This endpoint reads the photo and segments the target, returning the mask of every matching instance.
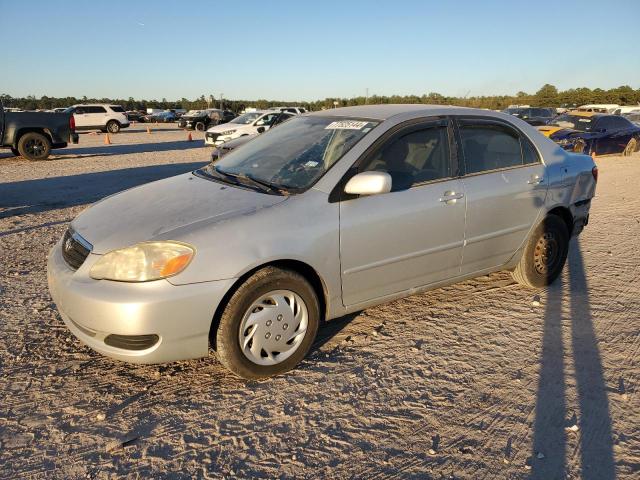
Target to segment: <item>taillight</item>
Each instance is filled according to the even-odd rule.
[[[75,115],[71,114],[69,124],[70,129],[73,133],[75,130],[75,121],[74,116]]]
[[[598,178],[598,170],[597,166],[594,166],[592,169],[592,174],[595,181],[597,184]]]

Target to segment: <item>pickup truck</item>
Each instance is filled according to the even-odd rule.
[[[70,143],[78,144],[78,136],[75,132],[75,122],[72,114],[68,113],[40,112],[6,112],[0,102],[0,147],[10,148],[14,155],[23,157],[30,160],[43,160],[48,158],[52,148],[64,148]]]

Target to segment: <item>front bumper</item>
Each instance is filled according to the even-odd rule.
[[[221,145],[226,142],[235,138],[238,138],[231,135],[227,135],[221,136],[220,134],[211,132],[206,132],[204,140],[206,145],[217,146]]]
[[[120,128],[128,128],[130,127],[130,123],[128,122],[124,123],[121,123]]]
[[[223,296],[233,284],[233,279],[177,286],[165,280],[142,283],[130,283],[90,279],[88,272],[100,256],[91,254],[77,271],[72,270],[63,259],[60,241],[50,252],[47,266],[49,290],[64,322],[74,335],[85,344],[103,355],[133,363],[161,363],[207,356],[209,331],[214,313]],[[119,348],[104,342],[109,335],[131,336],[134,343],[139,336],[157,335],[158,339],[149,348],[139,349]]]

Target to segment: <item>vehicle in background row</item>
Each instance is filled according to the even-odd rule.
[[[631,113],[626,113],[622,114],[622,116],[636,125],[640,126],[640,108],[639,110],[630,112]]]
[[[584,112],[601,113],[612,113],[621,106],[617,104],[588,104],[580,106],[575,110]]]
[[[598,155],[619,154],[629,156],[640,148],[640,127],[621,116],[582,111],[573,111],[557,117],[548,124],[537,128],[541,133],[560,145],[563,149],[581,153]]]
[[[52,112],[57,113],[61,113],[67,110],[69,108],[67,107],[59,107],[51,110]]]
[[[241,136],[237,138],[227,141],[217,146],[213,151],[211,155],[211,161],[214,162],[218,160],[228,153],[252,140],[261,133],[256,133],[254,134]],[[296,116],[296,114],[288,112],[280,112],[270,125],[270,130],[274,128],[278,125]]]
[[[556,115],[553,109],[532,107],[520,107],[516,108],[508,108],[502,111],[503,113],[507,113],[522,119],[531,125],[536,126],[545,125]]]
[[[19,112],[5,111],[0,101],[0,146],[10,148],[13,154],[31,160],[43,160],[49,157],[51,149],[64,148],[70,143],[78,143],[78,136],[75,132],[74,117],[68,112]]]
[[[204,131],[209,127],[225,123],[235,118],[235,114],[229,110],[211,109],[206,109],[204,110],[192,110],[183,115],[178,122],[178,127],[190,130]]]
[[[273,121],[280,115],[279,111],[262,110],[243,114],[227,123],[223,125],[219,125],[209,128],[205,134],[205,145],[219,145],[230,140],[243,136],[261,133],[269,129]]]
[[[623,115],[628,113],[639,112],[640,112],[640,105],[636,105],[634,106],[621,106],[619,107],[614,109],[611,113],[617,115]]]
[[[306,113],[308,113],[306,109],[302,107],[296,107],[282,106],[280,107],[271,107],[267,109],[270,110],[274,110],[283,112],[287,112],[299,115]]]
[[[145,116],[145,122],[154,123],[174,123],[177,121],[177,117],[175,113],[170,111],[164,111],[162,112],[156,113],[149,115]]]
[[[77,130],[99,130],[110,133],[118,133],[120,129],[129,127],[130,123],[126,113],[123,107],[117,105],[103,104],[81,104],[70,107],[67,111],[73,114]]]
[[[588,222],[591,200],[596,189],[597,170],[591,156],[567,153],[519,118],[478,109],[419,105],[375,105],[328,110],[295,117],[226,156],[198,170],[134,188],[106,198],[81,212],[51,251],[48,261],[49,290],[67,327],[81,341],[104,355],[135,363],[160,363],[207,356],[211,345],[223,365],[242,378],[255,379],[276,375],[295,367],[312,348],[320,323],[403,297],[502,270],[512,271],[515,280],[526,287],[542,288],[553,282],[564,268],[572,235],[578,235]]]
[[[139,122],[144,122],[145,120],[145,116],[148,115],[144,112],[138,111],[126,111],[126,113],[127,117],[130,122],[134,121]]]

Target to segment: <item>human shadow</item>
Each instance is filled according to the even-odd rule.
[[[186,163],[155,165],[98,172],[4,183],[0,183],[0,219],[28,213],[38,213],[50,210],[85,204],[94,202],[104,197],[142,184],[192,171],[205,165],[207,162],[191,162]]]
[[[578,435],[581,464],[581,478],[589,480],[610,480],[616,478],[613,450],[612,427],[603,368],[589,302],[589,292],[579,240],[575,237],[571,243],[566,268],[569,276],[565,291],[559,278],[548,290],[546,302],[540,372],[537,394],[532,457],[529,461],[532,467],[531,479],[564,479],[568,473],[566,455],[568,435]],[[565,349],[570,345],[575,374],[579,410],[568,419],[564,357]],[[563,299],[569,299],[570,344],[563,339]]]

